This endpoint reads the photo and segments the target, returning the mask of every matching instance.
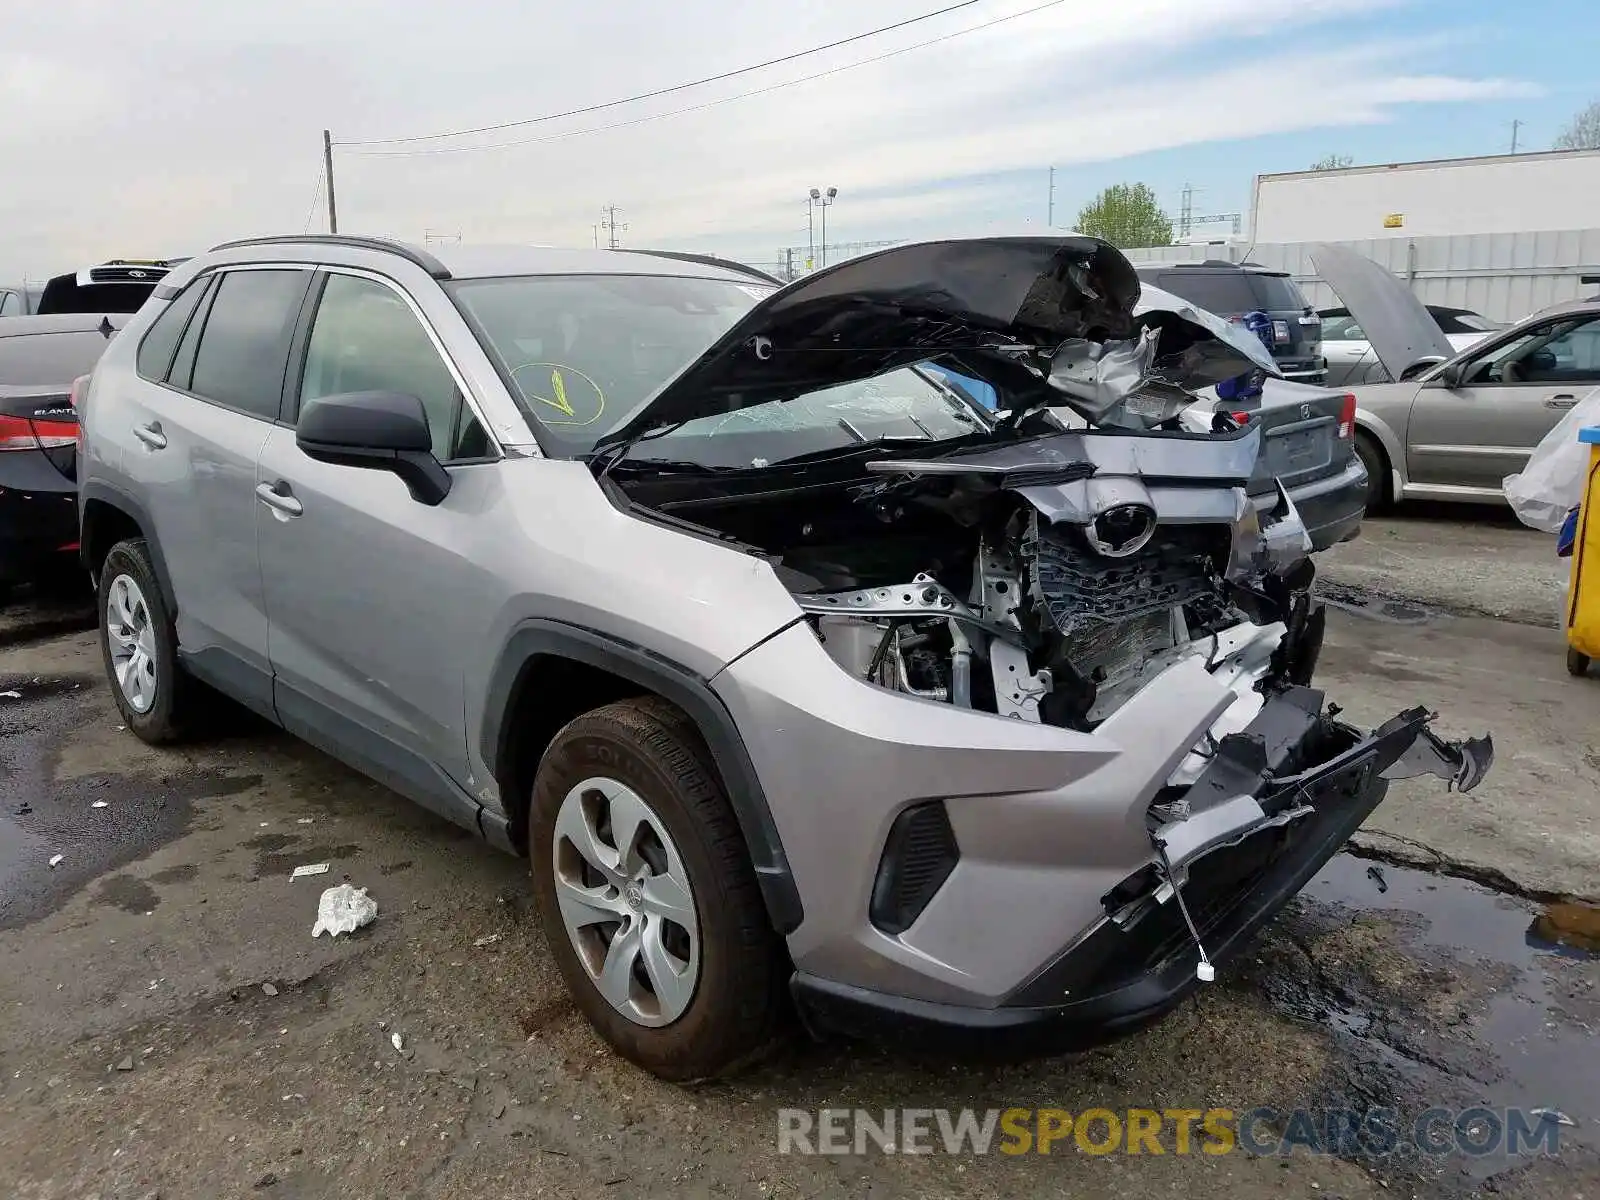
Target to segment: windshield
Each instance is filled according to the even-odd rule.
[[[969,404],[916,368],[903,368],[879,376],[823,389],[789,400],[774,400],[729,412],[695,419],[667,433],[639,441],[628,453],[629,461],[674,461],[727,469],[763,467],[799,457],[887,439],[948,440],[988,428]]]
[[[585,453],[630,412],[701,353],[773,289],[769,286],[713,279],[642,275],[531,276],[460,281],[446,286],[511,385],[514,397],[540,427],[542,437],[555,452],[574,457]]]

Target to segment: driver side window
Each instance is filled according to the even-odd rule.
[[[413,395],[421,399],[433,441],[433,453],[442,463],[483,457],[490,453],[488,439],[431,339],[405,301],[388,286],[360,277],[330,273],[321,298],[307,346],[299,398],[301,412],[306,404],[323,396],[366,391],[388,391]]]
[[[1466,375],[1466,383],[1476,386],[1505,384],[1578,383],[1600,382],[1600,317],[1563,319],[1542,324],[1497,347],[1474,362]]]

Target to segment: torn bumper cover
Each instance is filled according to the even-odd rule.
[[[898,1046],[934,1045],[983,1053],[1038,1055],[1084,1049],[1126,1035],[1158,1020],[1198,987],[1199,939],[1212,964],[1225,965],[1247,946],[1253,935],[1310,881],[1384,798],[1390,781],[1431,773],[1463,793],[1475,787],[1493,764],[1491,737],[1445,742],[1427,728],[1434,716],[1422,707],[1404,711],[1367,734],[1341,722],[1317,689],[1292,686],[1269,701],[1245,731],[1222,738],[1208,767],[1190,788],[1151,807],[1152,862],[1105,893],[1103,920],[994,1007],[953,1004],[896,996],[797,973],[791,985],[803,1019],[814,1033],[858,1037]],[[1180,890],[1185,905],[1175,904],[1174,885]],[[1004,936],[1003,917],[993,933]]]

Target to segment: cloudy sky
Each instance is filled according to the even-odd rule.
[[[771,263],[781,247],[807,244],[807,189],[836,186],[831,242],[1046,228],[1049,166],[1056,167],[1055,223],[1069,227],[1080,205],[1109,182],[1147,180],[1174,210],[1186,181],[1207,213],[1246,207],[1254,172],[1300,169],[1329,152],[1375,161],[1504,151],[1517,118],[1524,148],[1545,148],[1569,115],[1600,93],[1592,69],[1600,12],[1592,0],[1108,0],[981,0],[952,13],[757,73],[591,114],[462,137],[338,146],[335,171],[342,230],[410,237],[460,234],[465,240],[589,244],[603,204],[616,204],[625,243],[705,249]],[[0,278],[38,277],[104,257],[191,253],[231,236],[325,228],[320,176],[322,128],[344,143],[411,137],[540,117],[746,66],[927,12],[954,0],[812,0],[805,4],[623,0],[592,4],[535,0],[271,0],[52,0],[6,21],[0,54]]]

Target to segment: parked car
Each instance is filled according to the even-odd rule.
[[[1345,387],[1368,383],[1390,382],[1387,372],[1373,351],[1364,331],[1346,307],[1321,309],[1323,350],[1328,366],[1327,386]],[[1505,329],[1506,325],[1469,310],[1444,306],[1428,305],[1426,309],[1456,352],[1463,351],[1495,332]]]
[[[133,260],[118,259],[56,276],[46,282],[31,310],[34,314],[130,314],[136,312],[171,268],[184,260]]]
[[[1570,408],[1600,383],[1600,301],[1583,299],[1545,309],[1458,352],[1419,300],[1391,273],[1369,259],[1342,247],[1319,246],[1312,252],[1318,271],[1358,318],[1387,374],[1398,382],[1356,387],[1357,450],[1368,467],[1370,505],[1413,499],[1503,503],[1502,481],[1520,471],[1533,449]]]
[[[82,315],[24,317],[0,322],[0,590],[24,581],[61,581],[77,574],[78,531],[75,473],[77,421],[69,398],[74,379],[89,374],[125,316]]]
[[[1252,311],[1264,312],[1273,322],[1272,354],[1284,379],[1315,385],[1326,383],[1320,319],[1291,275],[1252,264],[1209,259],[1203,262],[1138,263],[1136,268],[1141,281],[1175,295],[1225,319],[1238,320]]]
[[[0,285],[0,318],[31,315],[36,309],[42,289],[23,284]]]
[[[1261,515],[1244,501],[1262,441],[1250,422],[1201,435],[1162,428],[1203,387],[1267,358],[1259,342],[1160,313],[1133,314],[1138,281],[1121,253],[1090,237],[983,239],[901,246],[824,268],[780,290],[743,267],[640,253],[404,245],[331,234],[230,242],[176,269],[106,351],[82,400],[81,545],[98,583],[101,644],[114,698],[132,734],[155,744],[181,736],[205,683],[497,845],[527,854],[546,939],[579,1007],[618,1052],[668,1079],[696,1079],[731,1070],[761,1049],[790,1004],[813,1032],[1052,1049],[1101,1041],[1156,1019],[1240,950],[1382,800],[1387,779],[1433,773],[1468,791],[1493,759],[1488,739],[1442,742],[1416,707],[1367,732],[1343,722],[1310,683],[1322,634],[1304,528],[1287,497]],[[944,359],[996,389],[992,416],[919,368]],[[1093,427],[1065,431],[1046,410],[1065,401]]]

